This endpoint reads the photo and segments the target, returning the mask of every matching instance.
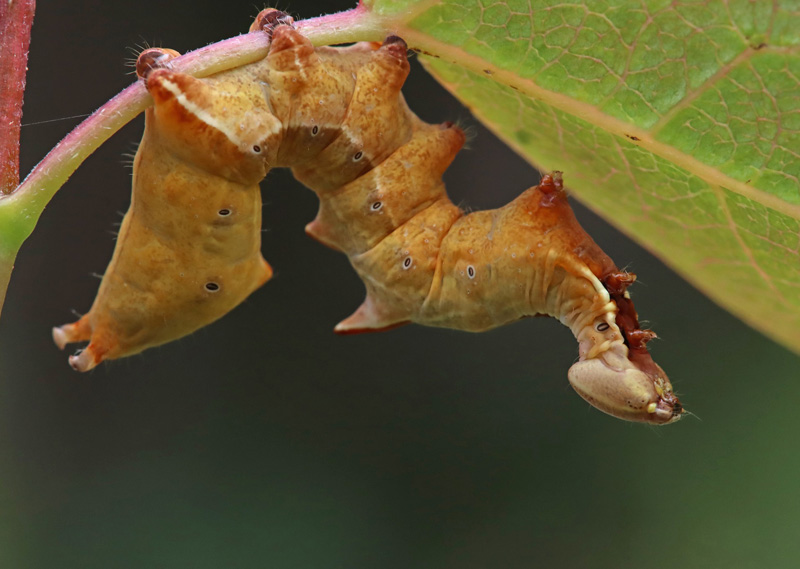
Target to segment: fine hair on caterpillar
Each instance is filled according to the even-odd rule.
[[[134,160],[132,204],[121,226],[117,245],[91,310],[76,322],[52,330],[57,345],[89,340],[88,346],[69,361],[79,371],[89,370],[104,360],[127,356],[186,335],[224,315],[270,278],[272,271],[260,253],[261,201],[258,184],[272,167],[286,167],[319,197],[319,212],[305,230],[314,239],[345,254],[367,288],[363,305],[334,328],[340,335],[385,330],[409,323],[482,332],[527,316],[551,315],[570,328],[579,343],[579,360],[567,373],[571,385],[587,401],[604,412],[626,420],[663,424],[679,419],[683,410],[665,373],[652,359],[645,344],[656,335],[641,328],[627,290],[636,276],[620,270],[579,225],[567,200],[560,172],[553,172],[502,208],[467,213],[449,200],[441,177],[467,139],[463,130],[453,123],[429,124],[418,118],[407,106],[400,90],[409,72],[406,43],[391,35],[381,44],[361,43],[346,47],[313,47],[283,12],[265,9],[251,26],[251,32],[271,34],[268,56],[258,62],[201,79],[170,70],[169,62],[177,53],[166,50],[145,50],[136,67],[155,103],[146,113],[144,137]]]

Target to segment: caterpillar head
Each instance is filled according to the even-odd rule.
[[[569,382],[578,394],[593,406],[610,415],[624,420],[662,425],[678,421],[685,410],[677,397],[665,372],[654,362],[645,348],[634,347],[630,350],[614,320],[612,314],[596,322],[581,340],[581,360],[572,366],[568,373]],[[582,348],[587,345],[592,346],[587,351]],[[640,331],[641,335],[649,333]]]

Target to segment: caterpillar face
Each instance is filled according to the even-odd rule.
[[[628,357],[628,350],[622,342],[618,341],[611,348],[594,358],[578,362],[571,367],[568,374],[569,382],[578,394],[595,407],[608,414],[625,420],[658,424],[667,424],[679,420],[683,412],[682,406],[675,395],[664,371],[657,364],[649,373],[638,368]]]

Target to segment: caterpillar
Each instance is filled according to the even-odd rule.
[[[134,167],[149,173],[134,175],[133,204],[122,229],[141,224],[140,232],[152,240],[155,223],[175,229],[174,259],[189,242],[206,252],[213,238],[206,219],[231,191],[257,202],[255,183],[273,167],[290,167],[296,178],[319,196],[319,212],[305,232],[347,256],[366,287],[366,298],[358,309],[334,328],[340,334],[385,330],[409,323],[479,332],[528,316],[551,315],[570,328],[579,343],[579,361],[568,370],[569,382],[581,397],[600,410],[621,419],[658,424],[674,423],[684,412],[665,373],[652,359],[645,344],[656,335],[641,328],[627,289],[636,277],[619,269],[579,225],[567,200],[560,171],[548,175],[505,207],[466,214],[449,200],[441,176],[465,143],[464,132],[452,123],[427,124],[407,107],[400,90],[409,72],[406,43],[394,35],[379,45],[363,43],[344,48],[315,47],[293,27],[291,17],[271,8],[260,13],[250,30],[271,33],[270,53],[262,61],[200,81],[160,67],[146,75],[146,84],[155,102]],[[91,312],[77,323],[53,330],[58,345],[84,338],[89,327],[116,349],[103,350],[93,334],[88,348],[70,361],[82,371],[105,359],[127,355],[187,333],[227,312],[269,277],[269,268],[257,252],[257,213],[252,213],[237,232],[246,255],[235,257],[259,269],[221,281],[230,292],[229,302],[197,304],[186,285],[215,282],[232,261],[225,246],[214,247],[219,265],[214,273],[196,263],[197,254],[180,267],[186,277],[176,278],[176,272],[151,274],[151,283],[141,283],[139,251],[119,242]],[[196,180],[176,185],[160,163],[164,154],[175,157],[170,169],[190,166],[216,200],[198,200]],[[147,200],[160,205],[173,195],[175,210],[161,207],[158,216],[138,214],[137,202]],[[132,288],[151,303],[120,317]],[[175,324],[168,326],[161,303],[169,307]],[[187,240],[182,230],[201,238]]]

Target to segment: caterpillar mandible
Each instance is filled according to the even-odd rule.
[[[224,170],[234,157],[264,168],[286,166],[320,198],[320,209],[306,231],[316,239],[345,253],[366,286],[366,299],[356,312],[334,328],[339,334],[383,330],[410,322],[473,331],[486,330],[526,316],[549,315],[568,325],[579,342],[579,361],[568,371],[569,382],[583,398],[602,411],[623,419],[664,425],[680,418],[683,410],[664,371],[651,359],[645,343],[655,335],[639,329],[638,318],[626,290],[636,277],[619,270],[578,224],[566,199],[560,173],[551,174],[502,209],[466,214],[450,201],[440,178],[464,143],[464,133],[451,123],[428,125],[409,110],[400,91],[409,70],[405,41],[391,35],[380,47],[362,43],[348,48],[314,48],[282,12],[264,10],[250,28],[272,34],[270,50],[265,60],[202,81],[163,70],[154,71],[146,80],[157,106],[170,103],[172,112],[163,112],[171,153],[193,163],[210,164],[230,177],[243,169]],[[193,144],[199,131],[222,132],[217,145]],[[225,97],[246,101],[231,122],[227,120]],[[109,270],[118,268],[126,253],[117,250]],[[155,344],[129,342],[128,354]],[[103,311],[104,279],[96,304],[98,317]],[[169,94],[160,102],[162,76]],[[142,330],[155,323],[141,314]],[[215,318],[232,307],[219,305]],[[158,341],[168,341],[167,333],[157,332]],[[187,115],[185,127],[173,116]],[[250,292],[263,278],[242,288]],[[136,167],[148,167],[137,158]]]

